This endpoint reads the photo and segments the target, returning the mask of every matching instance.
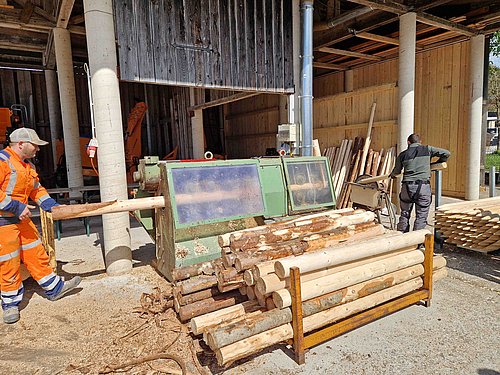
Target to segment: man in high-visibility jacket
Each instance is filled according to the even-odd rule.
[[[19,319],[19,305],[23,297],[24,290],[20,273],[20,262],[23,262],[32,276],[44,290],[48,300],[57,300],[70,291],[77,287],[81,280],[79,276],[65,282],[55,273],[49,265],[49,259],[41,242],[39,234],[31,219],[30,209],[36,208],[28,204],[29,197],[44,210],[49,211],[57,204],[40,184],[35,168],[29,161],[39,151],[39,147],[49,143],[41,140],[33,129],[25,128],[18,128],[10,136],[10,146],[0,152],[0,294],[2,303],[3,319],[5,323],[16,323]]]

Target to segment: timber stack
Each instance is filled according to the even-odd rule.
[[[435,226],[447,243],[472,250],[486,253],[500,249],[500,197],[494,197],[473,201],[453,203],[442,205],[436,210],[435,217]]]
[[[334,190],[336,195],[338,208],[346,208],[351,205],[350,198],[351,182],[355,182],[359,176],[366,175],[374,177],[387,175],[391,172],[395,164],[396,156],[396,148],[392,147],[386,150],[382,149],[378,151],[371,149],[364,150],[366,142],[363,138],[356,137],[354,141],[348,139],[344,139],[339,147],[330,147],[324,150],[324,154],[329,160]],[[389,192],[392,188],[391,179],[380,182],[385,184]]]
[[[292,257],[319,250],[342,243],[349,243],[377,236],[386,232],[383,226],[375,223],[373,212],[349,209],[332,210],[225,234],[218,237],[222,257],[213,261],[182,268],[174,269],[173,276],[175,281],[174,292],[174,307],[181,321],[186,322],[195,317],[243,303],[241,307],[245,313],[251,313],[268,308],[275,308],[271,294],[278,285],[283,285],[279,280],[273,288],[268,285],[258,287],[256,283],[261,277],[271,273],[276,260],[288,257]],[[272,279],[272,275],[266,279]]]
[[[424,268],[424,253],[417,247],[423,242],[428,231],[422,230],[404,234],[392,232],[350,242],[329,242],[321,248],[309,251],[305,249],[298,253],[275,259],[260,260],[245,271],[244,279],[247,285],[246,295],[250,299],[253,290],[254,299],[228,308],[193,318],[190,323],[193,335],[203,335],[203,340],[215,353],[220,365],[228,364],[256,353],[265,348],[289,339],[293,338],[290,281],[290,267],[299,267],[301,274],[301,288],[304,332],[310,332],[422,288]],[[443,257],[433,257],[434,280],[446,276],[445,261]],[[243,255],[246,250],[230,251],[237,256]],[[341,218],[358,215],[354,212]],[[233,240],[242,238],[234,235]]]

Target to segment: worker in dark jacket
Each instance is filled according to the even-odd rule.
[[[398,225],[398,230],[402,232],[408,232],[410,229],[409,221],[414,204],[416,209],[416,217],[413,230],[418,230],[426,227],[428,214],[432,200],[432,193],[430,184],[431,170],[431,158],[438,157],[436,163],[440,163],[445,162],[449,157],[451,153],[447,150],[420,144],[420,136],[417,134],[412,134],[407,138],[408,149],[400,153],[396,160],[395,166],[390,176],[394,178],[404,170],[400,197],[401,214]]]

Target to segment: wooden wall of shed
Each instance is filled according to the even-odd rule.
[[[467,155],[467,139],[469,108],[469,41],[431,50],[416,53],[415,120],[415,131],[421,135],[424,143],[450,150],[452,155],[448,163],[448,169],[443,174],[443,193],[452,196],[463,197]],[[313,114],[314,137],[319,139],[322,150],[326,147],[339,145],[342,139],[365,135],[372,102],[377,100],[377,105],[372,143],[373,149],[387,148],[397,143],[398,95],[398,61],[395,59],[358,68],[353,70],[354,92],[344,93],[344,72],[327,75],[314,80],[314,105]],[[225,112],[228,156],[233,158],[263,155],[266,147],[275,147],[275,135],[277,130],[279,107],[279,96],[262,95],[225,106]]]

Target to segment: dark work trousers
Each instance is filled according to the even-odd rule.
[[[415,203],[407,203],[403,201],[410,201],[412,196],[414,196],[418,188],[418,184],[407,184],[403,182],[401,190],[400,200],[401,214],[397,229],[405,233],[410,231],[410,224],[409,222],[414,205],[416,208],[416,218],[414,224],[413,230],[417,230],[425,228],[432,199],[432,193],[430,184],[422,184],[420,190],[419,195],[415,197]]]

